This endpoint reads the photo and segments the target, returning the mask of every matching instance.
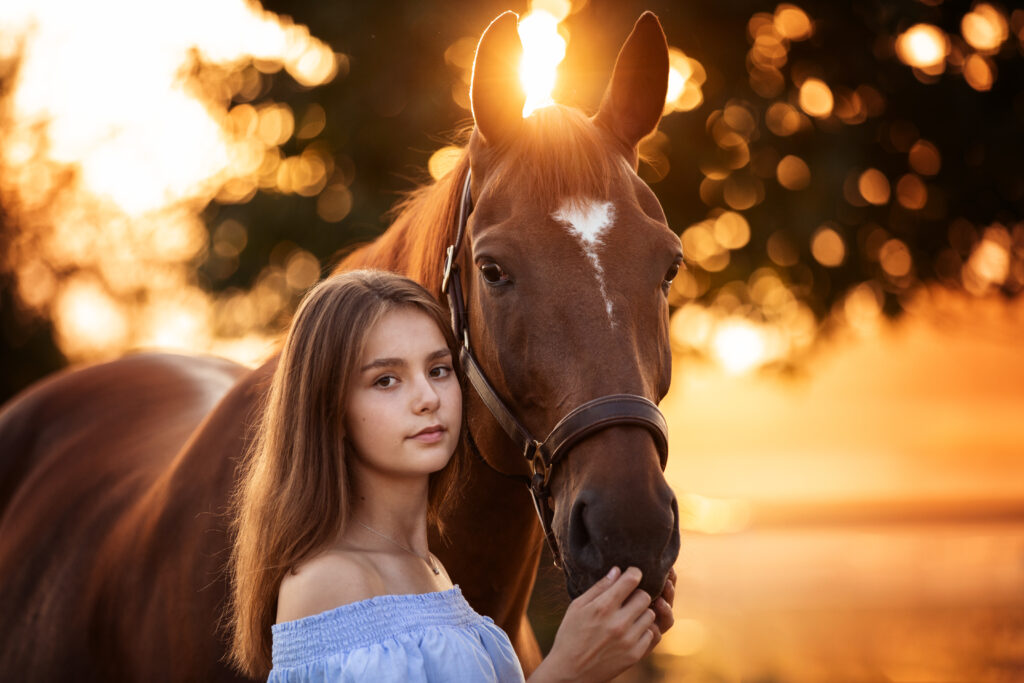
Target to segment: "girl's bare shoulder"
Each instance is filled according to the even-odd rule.
[[[276,622],[280,623],[313,615],[351,603],[388,593],[385,582],[376,566],[362,553],[332,549],[323,552],[301,563],[283,578],[279,589]]]

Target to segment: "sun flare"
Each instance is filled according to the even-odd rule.
[[[729,374],[741,374],[753,369],[765,361],[767,356],[765,341],[761,332],[756,326],[745,320],[738,319],[724,321],[716,331],[711,345],[714,357]]]
[[[558,31],[559,22],[569,13],[569,3],[555,8],[552,3],[542,3],[534,2],[531,11],[519,21],[518,30],[523,47],[523,54],[519,69],[520,79],[526,95],[523,115],[524,119],[537,109],[554,104],[552,95],[556,82],[558,66],[565,57],[567,41]]]

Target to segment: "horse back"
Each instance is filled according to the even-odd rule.
[[[6,405],[0,415],[0,618],[6,633],[0,648],[0,675],[19,673],[21,680],[103,680],[136,678],[129,672],[103,668],[118,659],[110,648],[125,647],[110,640],[128,636],[118,614],[141,614],[153,603],[139,572],[151,571],[143,556],[154,544],[171,544],[176,539],[145,537],[138,525],[163,518],[177,470],[188,470],[188,444],[197,440],[196,429],[248,370],[225,360],[158,354],[139,354],[101,365],[66,372],[35,385]],[[208,485],[197,480],[192,487],[200,491]]]

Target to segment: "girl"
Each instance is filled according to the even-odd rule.
[[[397,275],[375,271],[356,271],[326,279],[308,294],[295,315],[276,368],[259,432],[236,494],[235,543],[233,554],[232,659],[244,672],[276,682],[337,681],[519,681],[524,677],[507,636],[491,620],[474,612],[428,547],[428,523],[439,524],[444,506],[451,501],[460,463],[461,385],[454,361],[456,348],[444,311],[421,286]],[[671,622],[672,581],[651,609],[650,596],[637,589],[641,573],[633,567],[621,573],[617,568],[570,604],[550,653],[530,679],[536,683],[570,679],[591,681],[609,679],[647,654]]]

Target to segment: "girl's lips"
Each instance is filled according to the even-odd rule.
[[[432,426],[420,431],[412,437],[413,439],[423,443],[437,443],[442,439],[446,431],[444,427],[440,426]]]

